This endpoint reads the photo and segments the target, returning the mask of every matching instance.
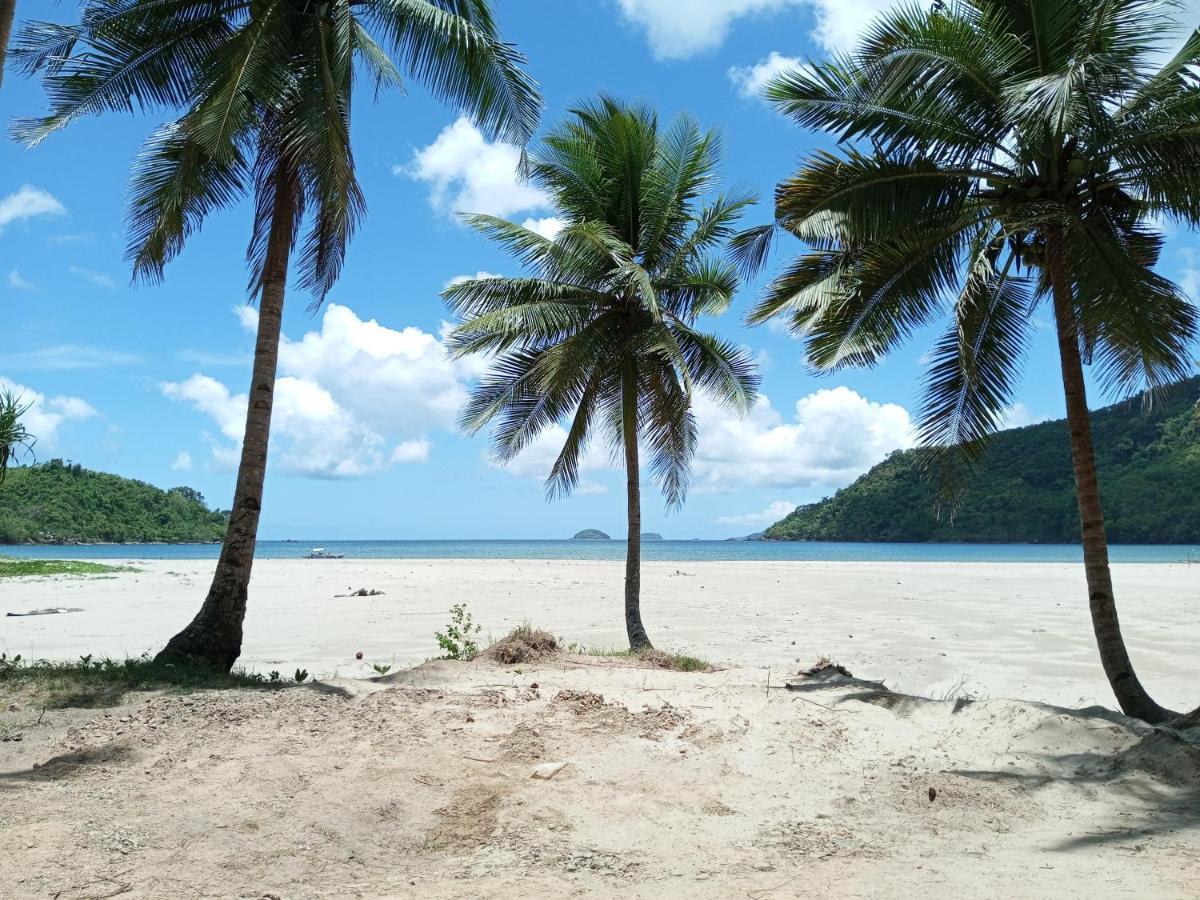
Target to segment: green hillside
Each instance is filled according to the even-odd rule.
[[[39,465],[10,469],[0,488],[0,543],[193,542],[219,541],[224,535],[227,514],[209,509],[198,491],[183,486],[164,491],[146,483],[67,464],[58,459]]]
[[[992,441],[983,464],[974,472],[952,511],[937,512],[935,484],[920,469],[917,451],[897,452],[830,498],[799,508],[765,531],[766,539],[783,540],[898,542],[993,542],[1078,543],[1079,533],[1066,424],[1061,420],[1000,432]],[[1200,543],[1200,378],[1194,378],[1167,389],[1148,411],[1138,398],[1093,412],[1092,422],[1109,538],[1114,543]]]

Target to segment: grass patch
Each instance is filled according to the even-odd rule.
[[[21,694],[30,704],[52,709],[72,707],[92,708],[118,706],[126,693],[164,690],[182,692],[206,689],[265,688],[284,684],[276,672],[272,677],[236,670],[230,673],[222,673],[206,667],[158,664],[148,656],[132,659],[93,659],[90,655],[71,662],[34,661],[26,664],[19,658],[0,657],[0,694]]]
[[[140,571],[135,568],[127,566],[115,566],[92,562],[64,560],[24,559],[0,557],[0,578],[7,578],[64,575],[103,575],[115,573]]]
[[[685,672],[716,672],[716,666],[700,657],[654,649],[636,651],[626,648],[609,648],[571,644],[566,650],[580,655],[606,657],[634,658],[657,668]]]

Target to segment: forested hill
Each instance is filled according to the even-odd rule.
[[[951,517],[945,509],[938,516],[935,486],[920,469],[917,451],[897,452],[830,498],[799,508],[765,531],[766,539],[828,541],[1077,543],[1079,532],[1066,423],[1060,420],[1001,432],[992,441],[985,458],[961,494]],[[1109,538],[1112,543],[1197,543],[1200,535],[1200,377],[1174,385],[1157,398],[1148,412],[1137,398],[1094,412],[1092,422]]]
[[[218,542],[224,535],[227,514],[209,509],[199,492],[183,486],[165,491],[146,483],[82,468],[56,459],[40,465],[11,468],[0,487],[0,543]]]

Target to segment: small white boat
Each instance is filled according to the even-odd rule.
[[[313,547],[306,558],[311,559],[340,559],[344,558],[344,554],[340,554],[328,552],[324,547]]]

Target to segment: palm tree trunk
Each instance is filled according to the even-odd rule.
[[[638,651],[652,648],[641,618],[640,609],[640,570],[641,554],[640,475],[637,418],[637,385],[636,372],[630,366],[624,377],[623,392],[623,438],[627,479],[628,526],[625,589],[625,616],[628,640],[632,650]]]
[[[8,44],[10,40],[12,26],[15,18],[15,10],[16,0],[0,0],[0,85],[2,85]]]
[[[1050,276],[1073,466],[1091,616],[1102,664],[1115,696],[1123,712],[1151,723],[1164,722],[1178,715],[1159,706],[1142,687],[1130,660],[1121,632],[1112,585],[1107,545],[1079,344],[1079,337],[1060,239],[1052,240],[1049,249]]]
[[[210,590],[199,612],[188,626],[172,638],[156,659],[161,662],[188,660],[229,672],[240,653],[244,618],[262,503],[287,274],[293,239],[295,202],[293,176],[287,163],[280,163],[275,176],[275,195],[267,254],[260,297],[257,337],[244,436],[230,520]]]

